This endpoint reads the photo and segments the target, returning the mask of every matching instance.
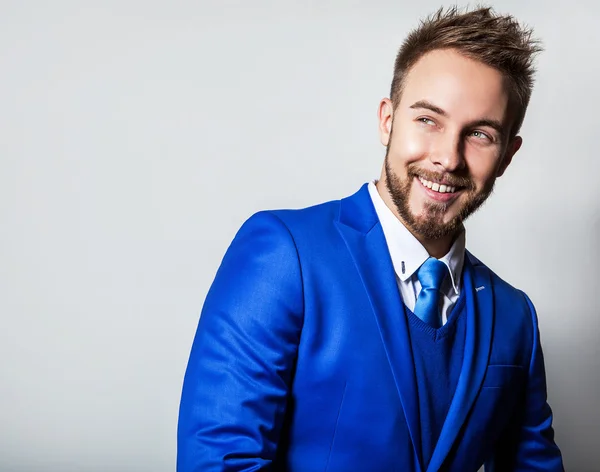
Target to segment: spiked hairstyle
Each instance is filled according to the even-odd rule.
[[[412,66],[425,54],[435,49],[453,49],[470,58],[481,62],[499,71],[506,78],[509,89],[512,124],[509,136],[514,137],[521,127],[531,95],[535,71],[533,61],[536,54],[542,51],[541,43],[532,37],[532,29],[522,25],[511,15],[498,15],[489,7],[483,7],[470,11],[461,12],[455,6],[445,10],[441,8],[434,14],[421,21],[419,26],[411,31],[400,48],[396,58],[390,95],[394,108],[399,104],[405,79]]]

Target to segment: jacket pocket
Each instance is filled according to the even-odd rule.
[[[494,389],[501,388],[511,385],[521,380],[525,373],[523,367],[518,365],[488,365],[485,377],[482,386],[482,388]]]

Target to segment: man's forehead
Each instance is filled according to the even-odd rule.
[[[469,58],[452,50],[436,50],[425,55],[411,68],[406,77],[401,100],[401,104],[406,108],[411,107],[415,102],[423,101],[433,104],[451,116],[464,114],[473,115],[491,115],[496,119],[503,119],[507,108],[508,100],[508,89],[502,74],[495,69],[482,63]]]

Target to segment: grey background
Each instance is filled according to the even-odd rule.
[[[239,225],[253,212],[264,208],[299,207],[351,194],[364,182],[378,176],[384,153],[376,134],[376,112],[379,99],[387,95],[395,52],[410,27],[441,4],[436,1],[342,1],[164,2],[149,1],[57,2],[0,1],[0,471],[165,471],[174,469],[178,404],[183,374],[202,303],[222,256]],[[598,144],[600,9],[595,2],[537,2],[504,1],[493,4],[534,26],[547,47],[539,62],[539,76],[523,132],[524,144],[488,205],[468,223],[468,247],[509,282],[527,291],[538,308],[558,440],[568,471],[600,471],[599,334],[600,198]]]

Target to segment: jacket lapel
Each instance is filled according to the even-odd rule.
[[[485,374],[489,358],[491,344],[492,328],[494,320],[493,293],[489,271],[467,251],[465,263],[463,290],[465,290],[467,311],[467,323],[463,363],[455,393],[435,449],[426,472],[435,472],[439,470],[448,454],[460,430],[463,425],[481,387]]]
[[[369,298],[383,344],[401,401],[420,471],[421,469],[421,435],[416,377],[406,317],[396,281],[396,277],[383,232],[371,200],[366,183],[356,194],[341,201],[339,221],[336,223],[356,266]]]

